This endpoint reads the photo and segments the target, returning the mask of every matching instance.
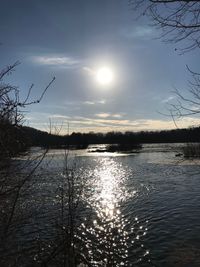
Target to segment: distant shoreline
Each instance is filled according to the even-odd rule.
[[[24,134],[29,141],[29,146],[37,146],[53,148],[59,148],[82,149],[87,148],[91,144],[108,144],[112,145],[116,144],[124,146],[134,146],[140,144],[149,144],[153,143],[157,144],[162,143],[196,143],[200,142],[200,127],[189,128],[185,129],[166,130],[158,131],[152,131],[130,132],[120,132],[96,133],[92,132],[86,133],[73,133],[69,135],[60,135],[52,134],[29,127],[22,126],[21,130],[23,134]]]

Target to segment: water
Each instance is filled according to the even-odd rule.
[[[184,160],[175,156],[179,150],[180,145],[156,144],[152,145],[145,145],[139,153],[129,154],[107,153],[91,153],[85,150],[71,152],[68,156],[68,162],[70,166],[75,163],[76,177],[82,177],[84,190],[81,191],[81,206],[78,210],[78,221],[77,225],[78,233],[76,239],[80,242],[84,256],[92,266],[200,266],[200,165],[198,161]],[[51,239],[52,226],[55,222],[54,218],[60,215],[58,207],[60,194],[58,185],[61,181],[65,183],[66,177],[62,172],[64,152],[60,150],[50,150],[36,173],[37,180],[31,186],[31,194],[23,205],[37,211],[25,228],[29,232],[34,227],[43,231],[46,240]],[[31,153],[37,155],[37,150]],[[46,241],[52,247],[53,244]],[[36,254],[35,262],[38,259]]]

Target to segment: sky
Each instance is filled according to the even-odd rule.
[[[190,76],[186,68],[186,64],[196,71],[199,67],[200,57],[198,50],[182,55],[175,49],[178,45],[163,43],[159,38],[159,31],[150,25],[148,18],[135,19],[137,12],[132,9],[127,0],[36,0],[2,0],[0,11],[0,69],[19,60],[20,64],[15,71],[3,81],[19,87],[21,100],[25,99],[31,84],[35,84],[29,100],[37,100],[54,75],[56,79],[47,91],[39,104],[27,106],[24,112],[24,124],[36,128],[47,131],[52,130],[65,134],[69,132],[90,132],[157,130],[175,128],[172,118],[164,115],[167,111],[168,104],[176,100],[173,92],[174,88],[178,88],[182,94],[187,93]],[[109,68],[113,77],[111,82],[107,84],[101,84],[97,79],[96,75],[102,67]],[[188,117],[176,122],[180,128],[196,125],[200,123],[199,117]]]

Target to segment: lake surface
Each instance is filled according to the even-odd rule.
[[[145,146],[137,153],[130,154],[114,153],[91,153],[92,147],[88,150],[72,151],[67,154],[67,161],[76,171],[77,175],[85,181],[84,190],[81,197],[82,205],[78,211],[82,221],[79,225],[80,239],[84,241],[86,257],[92,266],[185,266],[189,267],[200,266],[200,161],[186,160],[175,156],[180,150],[181,144],[150,144]],[[58,183],[66,179],[63,170],[65,154],[63,150],[50,150],[37,171],[37,181],[32,183],[31,190],[32,194],[28,197],[24,206],[37,210],[36,214],[23,229],[24,233],[37,228],[42,228],[46,239],[50,238],[50,230],[48,235],[48,228],[51,223],[50,217],[55,218],[54,214],[58,209],[59,196]],[[41,151],[35,148],[30,152],[37,156]],[[27,239],[23,238],[27,246]],[[38,260],[36,254],[34,260]]]

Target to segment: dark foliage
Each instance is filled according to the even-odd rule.
[[[17,154],[25,149],[30,146],[29,139],[26,134],[22,127],[23,121],[23,112],[24,108],[33,104],[40,103],[45,93],[55,79],[55,76],[49,83],[42,92],[41,96],[36,100],[31,100],[30,98],[31,92],[33,88],[33,83],[27,91],[27,95],[23,101],[20,97],[20,93],[18,88],[4,81],[6,77],[12,73],[19,64],[19,62],[17,62],[4,68],[0,72],[0,159],[9,158]]]
[[[111,152],[129,152],[133,150],[141,149],[142,147],[141,145],[136,143],[134,144],[125,143],[123,144],[111,144],[107,146],[106,151]]]
[[[86,148],[90,144],[122,144],[124,148],[128,143],[129,147],[136,145],[140,143],[173,143],[196,142],[200,142],[200,127],[189,128],[185,129],[166,130],[160,131],[152,131],[130,132],[124,132],[126,133],[119,132],[97,133],[92,132],[88,133],[73,133],[70,135],[61,136],[59,135],[55,135],[28,127],[23,127],[23,132],[31,145],[34,146],[39,146],[55,148]]]

